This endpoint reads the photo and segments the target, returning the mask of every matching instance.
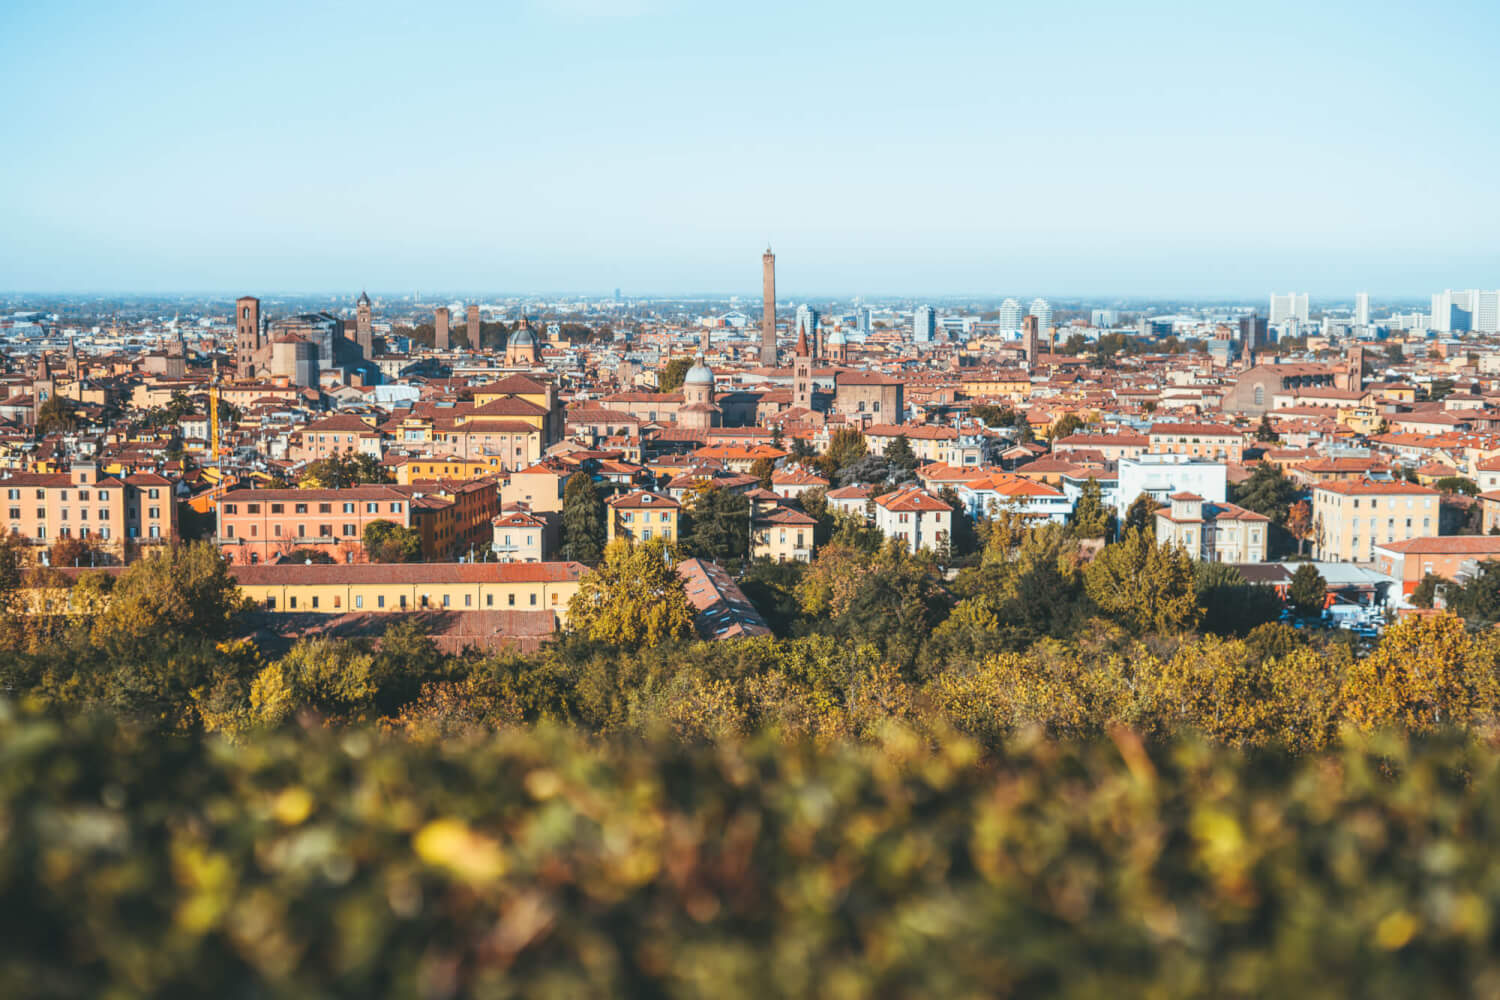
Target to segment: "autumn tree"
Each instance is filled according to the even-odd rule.
[[[676,392],[681,389],[685,381],[686,372],[694,365],[694,358],[685,356],[671,359],[660,370],[658,378],[658,391],[664,393]]]
[[[378,519],[367,524],[362,534],[362,541],[368,560],[377,563],[409,563],[418,562],[422,560],[421,535],[417,530],[400,525],[390,520]]]
[[[1299,490],[1276,466],[1264,461],[1256,465],[1249,479],[1233,488],[1231,500],[1240,506],[1266,516],[1278,524],[1285,524],[1290,507],[1297,498]]]
[[[754,460],[748,473],[757,479],[761,488],[769,490],[772,485],[772,480],[775,470],[775,462],[767,456]]]
[[[852,465],[867,454],[867,446],[863,434],[857,429],[850,427],[842,427],[834,430],[830,437],[828,447],[818,460],[819,467],[825,478],[834,481],[838,474],[839,470]]]
[[[53,395],[39,406],[36,413],[35,427],[38,434],[45,434],[57,432],[70,432],[76,429],[78,423],[75,411],[69,401],[58,395]]]
[[[601,564],[581,579],[579,589],[569,604],[568,630],[592,640],[627,649],[652,648],[672,640],[687,637],[692,632],[693,610],[686,596],[683,581],[670,564],[670,546],[658,538],[635,545],[624,539],[616,539],[605,548]]]
[[[1492,718],[1500,695],[1492,653],[1481,648],[1465,631],[1463,620],[1452,614],[1409,616],[1389,628],[1372,654],[1353,662],[1346,671],[1343,695],[1348,719],[1365,729],[1393,725],[1413,734]]]
[[[296,484],[299,488],[322,489],[340,489],[363,484],[377,484],[394,482],[390,472],[379,460],[368,454],[362,452],[357,454],[343,454],[308,463],[299,473]]]
[[[1195,601],[1195,582],[1192,561],[1184,550],[1175,546],[1159,546],[1152,535],[1131,528],[1120,542],[1105,546],[1089,565],[1084,575],[1087,594],[1101,610],[1123,626],[1136,633],[1174,633],[1193,628],[1201,612]]]
[[[247,605],[218,549],[208,542],[161,548],[132,563],[119,577],[113,589],[107,610],[95,623],[94,636],[109,644],[141,643],[170,633],[215,638],[226,634]]]
[[[580,471],[571,475],[565,484],[562,517],[562,542],[560,554],[562,558],[592,565],[602,557],[606,537],[605,520],[605,506],[591,477],[585,472]]]
[[[1305,543],[1313,535],[1313,521],[1311,507],[1307,500],[1298,500],[1289,507],[1286,522],[1286,530],[1298,542],[1298,556],[1303,555]]]

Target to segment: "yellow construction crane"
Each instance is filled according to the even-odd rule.
[[[212,461],[217,465],[221,456],[219,414],[220,378],[218,362],[215,358],[212,365],[212,375],[209,391],[210,444]]]

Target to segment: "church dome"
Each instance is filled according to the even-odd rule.
[[[522,326],[521,328],[512,332],[509,342],[510,346],[523,347],[533,346],[535,342],[534,336],[528,326]]]
[[[825,346],[843,346],[846,342],[845,336],[841,329],[836,328],[825,337]]]
[[[700,354],[693,365],[687,372],[684,379],[684,385],[702,385],[713,386],[715,379],[714,372],[706,364]]]

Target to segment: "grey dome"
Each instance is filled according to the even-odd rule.
[[[706,364],[700,354],[693,365],[687,372],[684,379],[684,385],[713,385],[715,380],[714,372]]]

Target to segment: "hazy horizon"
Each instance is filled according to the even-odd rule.
[[[120,7],[62,2],[9,8],[0,19],[0,83],[17,98],[0,115],[10,149],[0,165],[0,286],[39,292],[388,288],[569,288],[581,294],[759,294],[759,250],[775,244],[781,297],[990,295],[1020,288],[1051,298],[1262,298],[1271,291],[1306,291],[1319,298],[1415,299],[1445,288],[1500,287],[1500,187],[1492,182],[1500,138],[1484,127],[1497,96],[1489,40],[1500,34],[1500,11],[1473,1],[1414,11],[1266,3],[1248,9],[1156,2],[1126,9],[1092,0],[1064,7],[767,2],[743,8],[678,0],[522,0],[491,4],[305,6],[281,0],[246,11],[167,1]]]

